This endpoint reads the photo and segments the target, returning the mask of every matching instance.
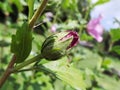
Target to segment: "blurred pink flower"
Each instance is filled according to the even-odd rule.
[[[99,42],[102,42],[103,38],[102,36],[103,32],[103,28],[100,23],[100,22],[102,18],[102,16],[100,14],[99,17],[94,19],[90,20],[87,25],[87,32],[94,38]]]
[[[57,28],[57,24],[53,24],[50,29],[51,32],[54,33],[56,32]]]
[[[47,22],[51,21],[53,17],[53,13],[51,12],[46,12],[45,15],[46,18],[42,21]]]

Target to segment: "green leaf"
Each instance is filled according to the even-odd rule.
[[[21,3],[20,0],[11,0],[11,2],[12,2],[17,5],[16,5],[19,11],[22,11],[23,10],[23,7]],[[22,0],[21,1],[22,1]]]
[[[85,41],[92,40],[93,40],[93,37],[89,35],[85,34],[87,33],[82,33],[81,38],[80,36],[81,40],[87,40]]]
[[[85,69],[88,68],[93,70],[97,69],[95,70],[100,70],[102,62],[102,57],[101,57],[96,53],[95,53],[88,49],[81,47],[76,48],[79,50],[79,57],[81,60],[80,61],[76,63],[76,66],[81,69]],[[74,56],[73,60],[75,58]]]
[[[117,45],[112,47],[112,51],[113,51],[120,55],[120,46]]]
[[[111,0],[98,0],[94,5],[94,6],[103,4],[109,2]]]
[[[86,87],[86,86],[85,82],[83,78],[83,73],[79,70],[76,68],[72,66],[69,66],[66,64],[67,62],[65,64],[66,58],[62,58],[64,59],[52,62],[45,64],[45,68],[46,67],[53,71],[54,73],[55,71],[56,76],[64,82],[66,83],[77,90],[87,90],[85,89]]]
[[[102,63],[102,67],[105,67],[103,68],[108,69],[112,67],[112,63],[111,59],[107,58],[105,58]]]
[[[12,37],[11,52],[13,52],[16,56],[17,60],[16,63],[20,63],[24,61],[28,56],[30,53],[32,46],[32,33],[27,22],[23,23],[22,27],[21,27],[17,30],[16,35],[13,35]]]
[[[59,69],[56,73],[57,77],[59,78],[73,87],[77,90],[85,90],[85,86],[86,87],[84,82],[82,73],[80,72],[81,71],[75,68],[66,66],[65,68],[65,66],[60,68]]]
[[[111,37],[113,42],[118,41],[120,38],[120,29],[112,29],[110,32]]]
[[[109,60],[110,61],[109,68],[112,69],[110,68],[114,69],[111,71],[115,74],[113,75],[119,75],[120,65],[120,60],[118,58],[114,57],[105,57],[104,61],[105,60]]]
[[[105,90],[119,90],[120,88],[120,80],[117,80],[113,77],[102,74],[100,75],[98,76],[100,77],[96,77],[96,79],[98,83],[99,87],[103,88]]]

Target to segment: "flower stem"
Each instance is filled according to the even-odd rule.
[[[13,72],[17,71],[26,66],[30,64],[43,58],[40,53],[39,55],[38,53],[38,55],[28,60],[27,60],[24,62],[15,67],[14,68],[12,72]]]
[[[37,71],[41,71],[47,73],[49,73],[55,76],[57,75],[55,73],[57,72],[50,70],[51,69],[44,67],[46,66],[40,65],[39,66],[35,66],[30,68],[18,70],[19,71],[13,71],[13,73],[14,73],[18,72],[17,73],[22,72],[26,71],[24,72],[29,71],[33,71],[33,70]]]
[[[31,27],[32,29],[34,25],[40,15],[41,15],[45,8],[48,1],[49,0],[43,0],[41,4],[33,16],[29,22],[30,29]]]

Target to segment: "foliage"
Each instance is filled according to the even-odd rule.
[[[108,32],[104,30],[103,41],[99,43],[91,37],[93,36],[88,35],[86,28],[87,24],[90,19],[90,12],[95,6],[104,4],[110,0],[98,0],[94,5],[91,1],[93,0],[49,0],[48,4],[41,17],[37,21],[34,27],[33,26],[33,31],[29,30],[28,24],[24,23],[22,22],[27,20],[29,21],[41,2],[41,0],[0,0],[0,15],[1,13],[0,22],[0,28],[1,26],[0,35],[0,79],[10,61],[13,52],[19,56],[21,64],[26,58],[30,58],[35,56],[41,52],[42,44],[47,37],[57,32],[70,30],[74,30],[78,32],[80,41],[77,46],[72,49],[62,58],[56,61],[50,61],[43,59],[37,61],[23,68],[18,71],[11,74],[11,75],[0,90],[119,90],[120,86],[120,48],[119,43],[120,35],[119,37],[120,30],[119,28],[115,29],[112,29]],[[55,24],[55,32],[53,33],[50,28]],[[12,52],[10,52],[10,48],[12,45]],[[17,44],[19,40],[21,43]],[[82,43],[83,40],[86,43]],[[22,51],[23,49],[23,53],[19,53]],[[32,39],[32,35],[33,37],[35,39]],[[16,64],[16,66],[20,64]]]

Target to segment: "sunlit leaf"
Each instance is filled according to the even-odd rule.
[[[71,86],[77,90],[85,90],[86,86],[83,78],[83,73],[79,70],[71,66],[66,66],[68,65],[63,62],[64,61],[58,60],[60,61],[56,61],[46,64],[45,66],[55,72],[56,76],[63,81]],[[64,59],[65,61],[65,58]]]
[[[111,0],[98,0],[94,5],[94,6],[106,3],[110,1]]]
[[[111,38],[113,42],[120,40],[120,29],[112,29],[110,32]]]
[[[120,80],[116,80],[115,78],[102,74],[100,75],[98,75],[100,76],[96,78],[97,81],[99,86],[105,90],[119,90],[120,88]]]
[[[112,52],[113,51],[120,55],[120,46],[116,45],[118,46],[113,46],[112,48]]]

